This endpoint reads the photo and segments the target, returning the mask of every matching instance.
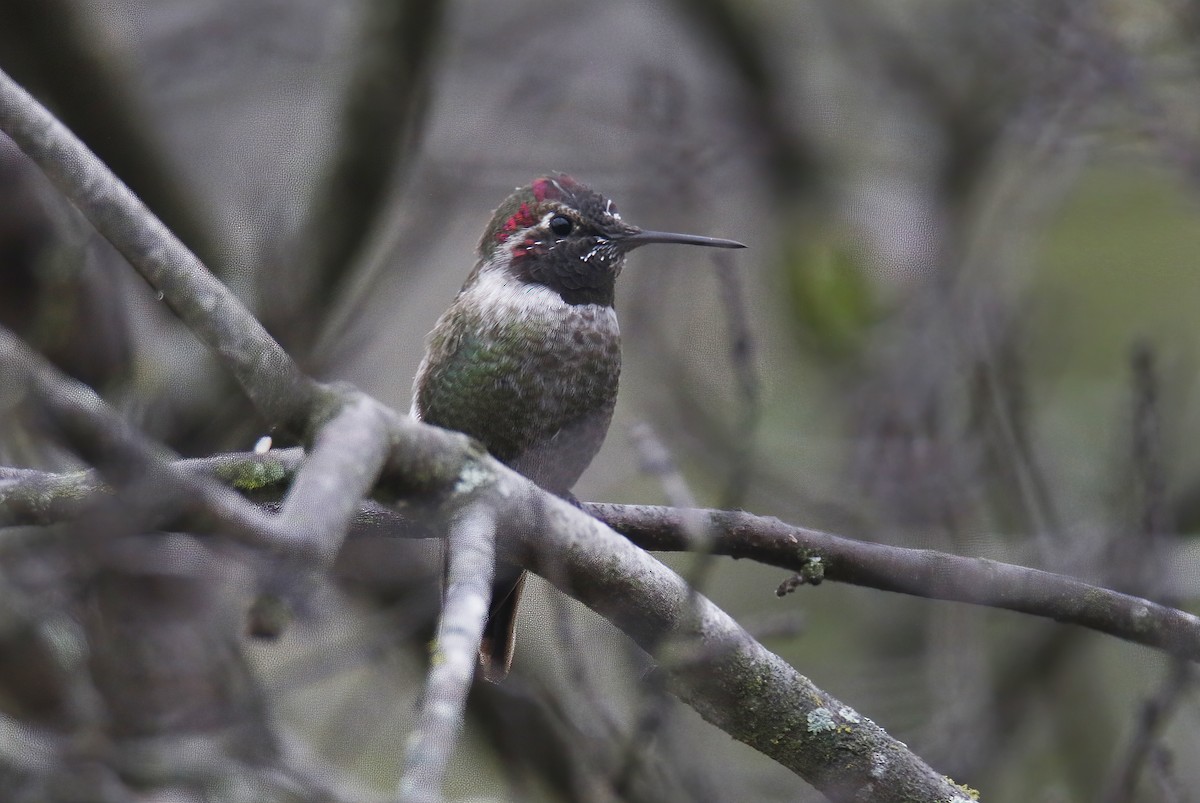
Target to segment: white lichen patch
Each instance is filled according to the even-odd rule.
[[[454,489],[455,494],[468,494],[481,487],[491,480],[491,472],[481,463],[474,461],[468,461],[461,470],[457,478]]]
[[[827,708],[821,707],[813,710],[806,716],[809,733],[818,733],[833,730],[837,727],[833,713]]]

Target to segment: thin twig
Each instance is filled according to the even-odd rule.
[[[1131,462],[1139,505],[1140,540],[1128,539],[1120,554],[1144,562],[1134,570],[1135,586],[1153,589],[1153,580],[1161,572],[1163,543],[1174,528],[1166,494],[1167,481],[1162,453],[1160,386],[1154,351],[1148,343],[1137,343],[1133,348],[1130,361],[1133,395]],[[1158,741],[1178,707],[1178,701],[1191,690],[1196,679],[1191,665],[1181,658],[1172,657],[1167,675],[1156,692],[1142,703],[1134,732],[1123,755],[1113,762],[1115,769],[1103,799],[1107,803],[1132,800],[1144,768],[1153,761]]]
[[[495,567],[496,514],[485,501],[471,505],[454,518],[447,536],[447,586],[442,614],[439,621],[435,646],[417,726],[409,738],[398,792],[401,803],[435,803],[443,798],[441,790],[447,766],[461,728],[467,696],[474,673],[488,609],[490,589]]]
[[[630,427],[629,440],[638,457],[640,470],[658,481],[669,505],[685,509],[694,509],[698,507],[696,498],[686,480],[678,468],[670,452],[651,426],[645,422],[639,422]],[[703,537],[703,533],[692,531],[691,535]]]
[[[1167,498],[1167,480],[1163,448],[1160,395],[1160,384],[1154,351],[1148,343],[1137,343],[1130,357],[1134,395],[1132,457],[1140,499],[1140,522],[1143,536],[1138,545],[1142,554],[1156,555],[1154,548],[1174,531],[1174,523]]]
[[[1174,658],[1170,665],[1168,676],[1154,695],[1144,702],[1137,717],[1135,730],[1123,755],[1115,763],[1115,772],[1102,799],[1104,803],[1120,803],[1134,799],[1139,778],[1146,764],[1151,761],[1159,738],[1170,722],[1172,716],[1178,709],[1180,700],[1191,690],[1195,681],[1195,675],[1190,664]]]
[[[649,754],[648,747],[665,722],[668,712],[666,678],[664,672],[653,672],[647,675],[645,687],[641,694],[645,704],[627,741],[613,785],[616,793],[621,799],[628,798],[637,773]],[[648,423],[640,422],[631,427],[629,439],[638,455],[641,470],[659,481],[668,502],[673,507],[693,510],[697,508],[696,498],[669,451]],[[694,606],[701,589],[705,586],[715,559],[710,549],[711,539],[699,519],[686,525],[687,535],[697,555],[689,573],[685,577],[689,590],[689,606]],[[662,644],[647,650],[654,660],[661,662]]]
[[[728,479],[718,506],[726,509],[742,507],[753,480],[752,470],[755,464],[755,438],[762,415],[761,383],[756,364],[755,343],[746,310],[743,286],[743,274],[733,269],[732,261],[728,254],[712,254],[716,267],[715,273],[726,318],[730,345],[730,359],[739,394],[739,417],[736,434],[737,451],[732,455]]]
[[[989,434],[994,438],[998,461],[1003,461],[1000,467],[1011,480],[1016,499],[1034,535],[1050,555],[1054,553],[1051,542],[1056,536],[1059,540],[1058,546],[1061,550],[1063,535],[1059,518],[1045,473],[1030,437],[1027,374],[1012,341],[1012,325],[995,324],[992,319],[999,316],[982,311],[975,323],[982,346],[978,369],[982,401],[986,402],[985,421],[993,427]]]

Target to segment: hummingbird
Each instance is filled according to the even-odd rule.
[[[598,451],[606,435],[615,409],[621,363],[620,332],[614,306],[614,285],[629,252],[647,244],[670,243],[725,248],[745,248],[739,241],[648,230],[624,222],[614,202],[564,173],[542,176],[512,193],[494,212],[477,247],[478,260],[462,287],[426,339],[426,351],[414,381],[412,415],[423,422],[462,432],[480,441],[491,455],[545,490],[577,504],[570,491]],[[523,568],[502,564],[497,567],[479,658],[484,677],[496,683],[508,674],[513,658],[517,604],[527,576]]]

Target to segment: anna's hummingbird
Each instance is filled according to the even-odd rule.
[[[481,441],[493,456],[553,494],[572,499],[569,491],[601,447],[613,414],[621,362],[619,327],[613,306],[615,281],[630,250],[651,243],[676,243],[729,248],[745,247],[732,240],[642,230],[623,221],[614,203],[565,174],[541,177],[510,195],[495,211],[478,246],[478,261],[455,299],[433,328],[414,383],[413,415],[422,421],[465,433]],[[485,677],[497,681],[507,674],[514,654],[516,605],[526,574],[520,568],[502,565],[497,570],[489,616],[479,654]]]

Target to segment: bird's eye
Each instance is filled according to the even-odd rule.
[[[572,231],[573,225],[572,221],[568,218],[562,215],[557,215],[552,217],[549,223],[550,230],[557,236],[561,237],[565,237]]]

